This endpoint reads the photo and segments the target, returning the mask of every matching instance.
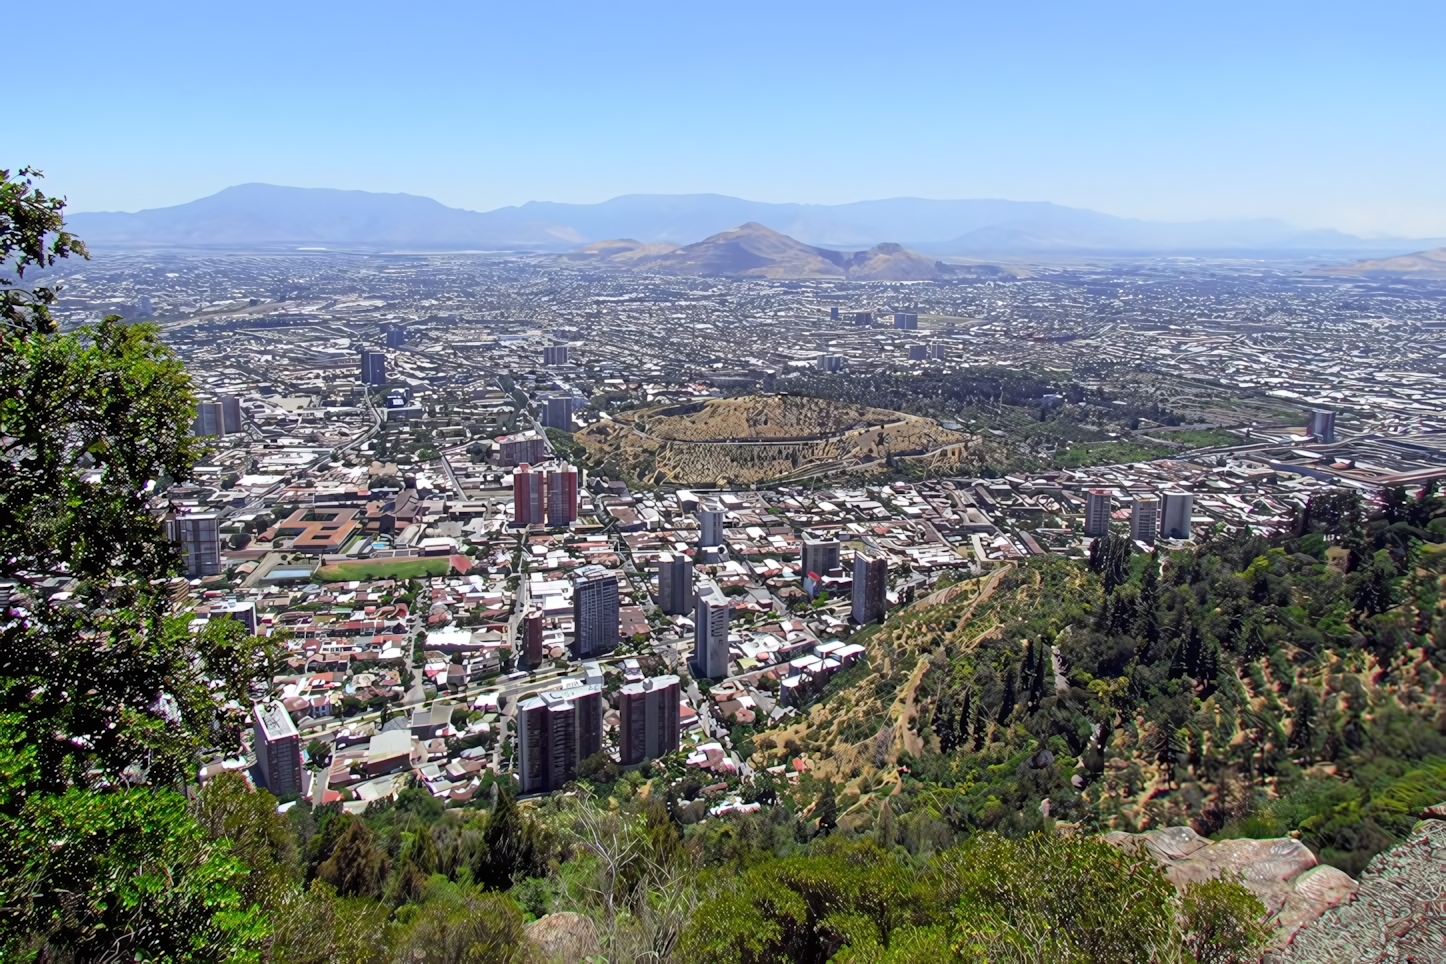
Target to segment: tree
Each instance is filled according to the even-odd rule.
[[[893,847],[896,841],[896,831],[892,808],[887,797],[881,805],[875,828],[875,842],[880,848],[889,849]]]
[[[1308,686],[1300,686],[1297,691],[1295,712],[1293,716],[1290,747],[1302,750],[1307,762],[1312,762],[1316,749],[1316,721],[1319,708],[1319,701],[1313,689]]]
[[[346,897],[356,896],[379,897],[390,868],[390,860],[386,851],[377,841],[373,832],[360,819],[348,818],[345,827],[330,856],[318,868],[317,877],[334,888],[339,895]]]
[[[1257,960],[1271,933],[1262,922],[1267,912],[1258,899],[1235,878],[1222,876],[1188,885],[1181,900],[1180,921],[1184,945],[1195,964],[1241,964]]]
[[[521,878],[545,876],[552,849],[551,837],[541,824],[518,807],[509,793],[501,790],[484,832],[484,845],[472,867],[473,879],[486,888],[504,891]]]
[[[1037,961],[1150,961],[1172,943],[1174,890],[1154,860],[1146,855],[1132,855],[1092,837],[1037,834],[1014,840],[988,832],[943,855],[933,869],[947,903],[953,906],[954,946],[966,949],[965,959]]]
[[[13,180],[9,170],[0,170],[0,317],[10,329],[23,333],[52,331],[55,327],[48,310],[59,294],[59,286],[38,286],[27,289],[20,285],[28,268],[50,268],[57,260],[73,255],[89,258],[85,244],[64,229],[62,213],[66,205],[64,198],[48,197],[33,185],[43,174],[29,167],[19,169]]]
[[[401,964],[507,964],[529,960],[522,912],[511,899],[503,895],[464,888],[442,880],[428,888],[420,911],[398,943],[394,959]]]
[[[299,882],[299,865],[295,840],[284,820],[276,811],[276,799],[268,791],[251,789],[239,773],[223,772],[211,780],[197,795],[190,808],[191,816],[209,839],[229,842],[229,854],[246,866],[247,872],[237,886],[246,904],[266,905],[269,899]]]
[[[827,962],[844,947],[859,943],[873,949],[890,944],[893,933],[922,910],[921,894],[915,886],[917,877],[871,843],[831,846],[823,855],[769,860],[716,881],[717,894],[699,905],[680,943],[680,960],[718,964],[760,964],[773,961]]]
[[[313,738],[307,745],[307,754],[310,767],[317,770],[326,768],[331,756],[331,746],[318,738]]]
[[[8,620],[0,629],[0,832],[6,850],[0,946],[17,954],[87,958],[94,940],[105,940],[110,956],[222,956],[254,945],[266,927],[249,912],[234,888],[243,866],[212,844],[186,811],[184,798],[169,790],[193,778],[197,749],[209,745],[237,746],[252,699],[265,693],[275,660],[274,644],[248,636],[237,620],[213,620],[196,636],[171,611],[171,582],[181,566],[177,547],[166,538],[153,501],[169,482],[186,479],[203,448],[189,428],[196,408],[189,377],[151,325],[125,325],[115,318],[58,335],[48,315],[55,289],[22,290],[17,283],[27,267],[46,267],[85,248],[62,229],[61,203],[33,189],[31,170],[17,180],[0,174],[0,255],[11,278],[0,283],[0,313],[7,325],[0,337],[0,578],[14,586]]]
[[[0,839],[0,956],[7,960],[138,960],[213,961],[262,946],[269,926],[244,900],[237,886],[245,881],[245,867],[189,818],[185,798],[173,792],[138,788],[99,793],[73,788],[62,794],[31,794]]]
[[[821,836],[832,832],[836,828],[837,814],[837,804],[831,788],[826,787],[816,804],[814,810],[814,815],[818,824],[818,831]]]

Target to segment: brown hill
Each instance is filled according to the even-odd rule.
[[[852,280],[883,280],[894,281],[935,279],[951,272],[952,266],[945,265],[906,249],[899,244],[883,243],[864,251],[853,254],[846,265],[847,276]]]
[[[668,254],[676,249],[675,245],[665,243],[647,244],[631,239],[618,239],[594,242],[562,256],[568,260],[577,261],[602,260],[617,264],[623,264],[645,260]]]
[[[1328,266],[1315,269],[1312,274],[1335,276],[1347,276],[1392,275],[1436,279],[1446,279],[1446,246],[1391,258],[1358,261],[1352,265]]]
[[[946,430],[930,419],[893,411],[802,396],[747,396],[624,412],[579,431],[575,437],[595,464],[609,466],[609,473],[651,484],[744,484],[841,472],[874,473],[902,460],[928,465],[985,464],[1000,457],[998,446],[982,438]]]
[[[664,276],[725,276],[785,279],[833,277],[857,280],[928,280],[958,273],[956,266],[943,264],[891,243],[879,244],[865,251],[848,253],[807,245],[754,221],[676,249],[666,245],[645,245],[629,239],[596,242],[568,255],[569,260],[600,263]]]

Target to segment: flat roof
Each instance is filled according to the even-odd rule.
[[[298,731],[283,705],[279,701],[257,704],[254,708],[254,716],[266,740],[274,740],[298,736]]]

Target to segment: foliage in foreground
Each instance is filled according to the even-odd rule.
[[[700,962],[946,961],[1095,962],[1196,961],[1217,964],[1251,959],[1264,943],[1263,907],[1238,881],[1218,880],[1177,893],[1150,857],[1130,854],[1088,835],[1040,834],[1012,839],[988,832],[923,858],[877,844],[877,834],[860,837],[793,824],[787,838],[759,832],[767,822],[781,827],[780,816],[756,814],[681,828],[662,799],[599,802],[584,793],[518,808],[503,793],[492,810],[445,811],[421,790],[405,790],[395,802],[372,805],[359,820],[330,807],[314,812],[299,804],[280,816],[271,797],[227,774],[204,789],[194,808],[197,816],[263,884],[251,894],[272,926],[264,956],[277,961],[522,961],[535,954],[522,929],[527,917],[568,910],[586,917],[600,960]]]

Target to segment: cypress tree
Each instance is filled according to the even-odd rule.
[[[1017,682],[1018,676],[1016,668],[1012,664],[1006,674],[1003,687],[1003,695],[997,720],[1002,726],[1006,723],[1016,704],[1017,698]]]

